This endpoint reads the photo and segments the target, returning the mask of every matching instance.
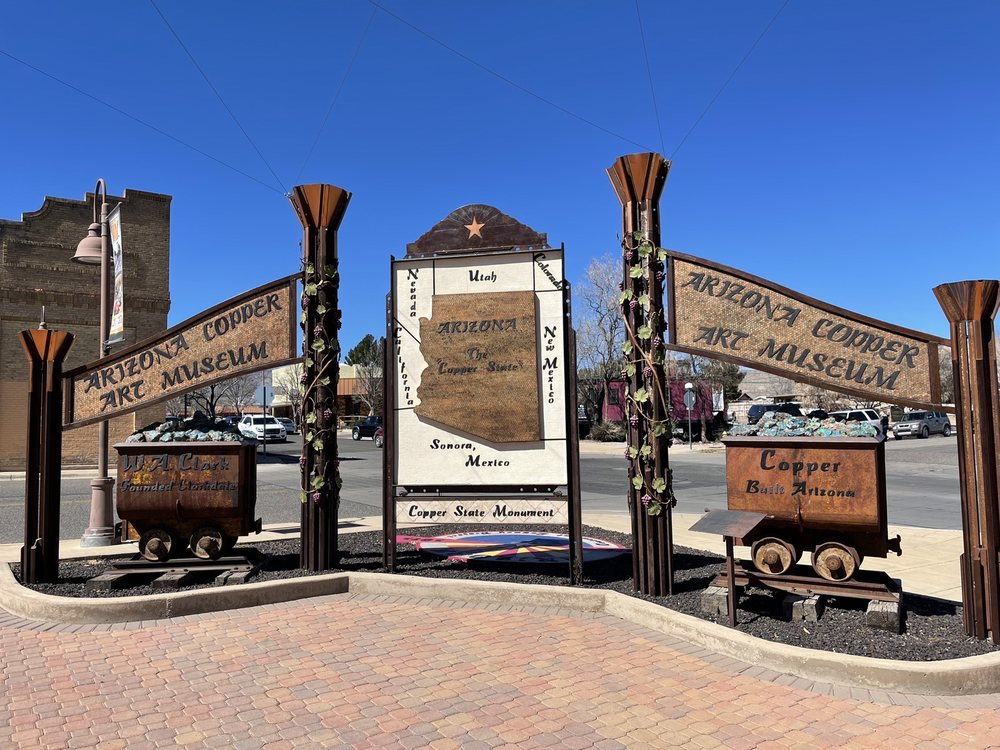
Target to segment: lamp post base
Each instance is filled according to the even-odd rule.
[[[118,541],[115,534],[115,525],[113,519],[113,489],[114,479],[107,477],[91,480],[91,496],[90,525],[84,532],[80,543],[83,548],[115,545]]]

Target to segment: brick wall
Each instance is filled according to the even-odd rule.
[[[46,197],[40,209],[23,214],[21,221],[0,220],[0,426],[0,470],[23,469],[27,407],[27,361],[17,335],[20,331],[37,327],[43,304],[48,328],[71,331],[76,338],[65,365],[69,369],[98,358],[100,268],[70,261],[93,218],[93,194],[88,193],[83,200]],[[124,262],[125,345],[165,331],[169,306],[169,262],[170,196],[127,189],[122,197],[108,196],[109,209],[121,202]],[[64,432],[64,464],[96,465],[97,426]],[[110,440],[112,445],[139,426],[163,417],[162,404],[111,421]]]

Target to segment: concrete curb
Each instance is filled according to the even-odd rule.
[[[350,578],[345,573],[311,576],[282,580],[200,589],[191,591],[129,597],[99,598],[80,598],[62,597],[40,593],[22,586],[15,578],[8,564],[0,564],[0,607],[14,615],[28,619],[69,624],[100,624],[163,619],[284,602],[347,592]]]
[[[376,595],[439,599],[474,603],[565,608],[584,612],[603,613],[694,644],[745,663],[809,680],[912,694],[937,695],[969,695],[1000,692],[1000,653],[933,662],[906,662],[824,652],[767,641],[617,592],[592,589],[448,579],[378,573],[338,573],[147,596],[111,598],[65,598],[39,593],[19,585],[8,565],[0,565],[0,607],[21,618],[73,624],[91,624],[163,619],[349,592]]]

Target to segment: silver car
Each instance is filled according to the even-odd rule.
[[[946,437],[950,436],[952,429],[948,415],[944,413],[925,411],[914,411],[903,415],[902,419],[893,426],[893,434],[896,439],[913,436],[924,439],[933,433],[939,433]]]

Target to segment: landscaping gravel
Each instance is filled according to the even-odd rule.
[[[904,593],[905,629],[900,635],[865,626],[865,602],[829,598],[819,623],[787,622],[782,617],[782,592],[749,587],[738,603],[738,629],[751,635],[776,642],[840,653],[910,661],[929,661],[973,656],[996,650],[990,642],[972,639],[963,632],[961,606],[947,601]],[[671,597],[643,597],[632,590],[631,559],[628,555],[584,566],[585,586],[613,590],[652,601],[667,608],[713,622],[728,624],[728,618],[704,614],[701,609],[703,591],[723,568],[723,557],[683,547],[675,548],[675,595]],[[400,574],[533,584],[568,585],[568,565],[528,566],[520,563],[462,564],[417,552],[411,544],[398,547],[397,569]],[[94,592],[86,590],[84,582],[109,568],[115,557],[60,561],[60,583],[29,586],[34,590],[50,594],[73,597],[96,596],[117,597],[156,593],[148,584],[121,590]],[[381,531],[339,535],[340,571],[383,571]],[[314,574],[298,568],[299,540],[295,539],[241,545],[259,550],[265,557],[261,569],[251,581],[275,580]],[[432,536],[473,531],[469,526],[439,526],[406,530],[405,534]],[[629,535],[585,526],[584,535],[631,546]],[[525,532],[525,527],[477,526],[474,530]],[[214,585],[210,580],[204,584],[183,587],[185,591]],[[566,533],[566,528],[546,527],[547,532]],[[11,566],[19,576],[19,565]]]

